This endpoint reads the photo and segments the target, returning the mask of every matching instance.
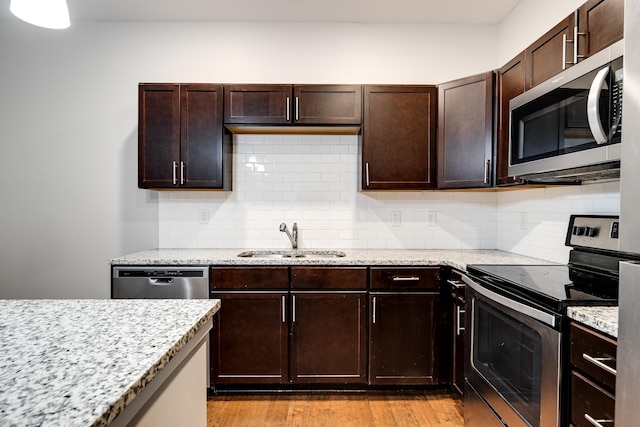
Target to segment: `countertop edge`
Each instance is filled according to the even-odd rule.
[[[159,371],[165,367],[173,358],[186,344],[191,339],[195,336],[197,331],[210,319],[218,312],[221,306],[220,300],[217,300],[216,304],[209,310],[179,339],[175,342],[173,346],[121,395],[121,397],[110,405],[106,412],[101,415],[92,425],[92,427],[101,427],[106,426],[113,422],[116,417],[122,413],[125,409],[157,375]]]
[[[591,307],[567,307],[567,316],[571,319],[590,327],[595,330],[617,339],[618,335],[618,316],[619,312],[618,307],[608,307],[595,306]]]

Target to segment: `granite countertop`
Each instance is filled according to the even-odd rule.
[[[383,265],[387,266],[438,265],[447,265],[464,271],[469,264],[557,264],[546,261],[498,250],[412,250],[348,249],[341,250],[347,256],[332,258],[251,258],[237,257],[244,249],[152,249],[110,259],[110,264],[115,265],[344,265]],[[312,251],[321,252],[324,250],[313,249]]]
[[[593,307],[569,307],[567,310],[568,317],[593,328],[612,337],[617,338],[618,334],[618,307],[604,307],[597,306]]]
[[[220,300],[3,300],[0,303],[0,425],[39,426],[107,426],[140,392],[173,357],[220,308]]]

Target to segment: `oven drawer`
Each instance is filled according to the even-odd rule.
[[[577,372],[573,370],[571,384],[572,384],[571,419],[572,425],[576,427],[594,427],[594,421],[604,426],[608,426],[613,425],[615,406],[615,400],[614,396],[588,379]]]
[[[577,323],[571,323],[571,329],[570,333],[571,341],[571,364],[593,379],[599,382],[611,391],[615,391],[616,367],[616,358],[617,344],[615,340]]]

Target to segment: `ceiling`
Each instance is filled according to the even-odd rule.
[[[498,24],[521,0],[121,0],[67,0],[72,24],[76,21],[162,21],[293,22],[424,23]],[[10,0],[1,0],[0,19],[15,19],[9,11]]]

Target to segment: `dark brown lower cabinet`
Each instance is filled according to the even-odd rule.
[[[290,366],[291,382],[295,384],[366,384],[366,292],[292,292],[291,315],[291,351]]]
[[[428,385],[438,383],[436,355],[438,344],[436,325],[436,312],[440,294],[436,292],[372,292],[370,296],[370,311],[371,317],[369,347],[369,384],[387,385],[397,384]]]
[[[287,292],[261,293],[256,292],[230,293],[219,292],[210,296],[221,299],[223,308],[217,314],[211,338],[211,383],[216,384],[284,384],[288,382],[288,345],[287,302]]]

